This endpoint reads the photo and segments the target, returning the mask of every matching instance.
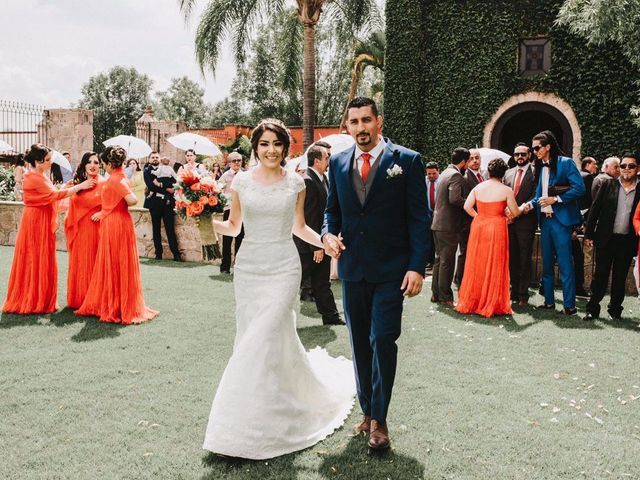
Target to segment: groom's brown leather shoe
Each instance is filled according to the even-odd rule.
[[[381,450],[384,449],[389,448],[390,444],[389,434],[387,428],[386,423],[381,423],[372,418],[371,422],[371,426],[370,437],[368,442],[369,448]]]
[[[371,423],[371,417],[366,415],[364,415],[362,421],[355,425],[355,430],[356,434],[366,433],[370,431]]]

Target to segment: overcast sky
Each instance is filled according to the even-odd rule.
[[[80,99],[82,85],[92,76],[117,65],[130,66],[147,75],[154,81],[154,90],[165,90],[173,77],[187,76],[205,88],[205,101],[212,102],[220,100],[228,94],[233,77],[234,65],[230,55],[226,52],[220,60],[215,80],[209,73],[204,79],[195,61],[194,48],[195,30],[204,1],[200,1],[188,26],[179,12],[177,0],[0,0],[0,99],[39,104],[51,108],[66,107]]]

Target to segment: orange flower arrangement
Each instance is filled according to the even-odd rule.
[[[215,213],[221,213],[227,201],[226,197],[221,193],[221,188],[217,183],[214,178],[206,176],[200,176],[196,173],[192,171],[186,172],[181,176],[175,192],[176,201],[175,208],[177,213],[183,218],[189,217],[197,219],[202,216],[209,216]]]

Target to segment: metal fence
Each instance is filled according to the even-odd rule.
[[[10,144],[16,152],[22,153],[34,143],[40,142],[46,144],[46,131],[44,119],[44,106],[4,100],[0,100],[0,139]]]

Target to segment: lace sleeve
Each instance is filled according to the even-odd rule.
[[[291,179],[290,181],[293,188],[296,193],[298,193],[304,190],[305,190],[306,186],[304,179],[297,173],[290,172],[289,174]]]

